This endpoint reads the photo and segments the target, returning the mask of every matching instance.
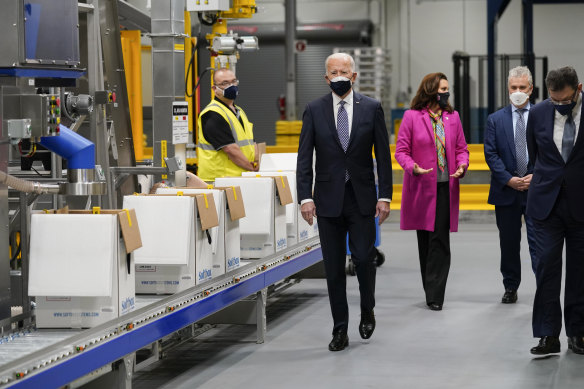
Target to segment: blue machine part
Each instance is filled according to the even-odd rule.
[[[75,79],[79,78],[85,74],[85,71],[79,70],[74,70],[52,69],[48,68],[44,69],[32,68],[0,68],[0,75],[3,75],[17,77],[45,78],[71,79]]]
[[[39,28],[41,20],[41,4],[33,4],[29,3],[24,5],[25,21],[25,38],[26,42],[25,46],[26,50],[26,58],[36,58],[36,50],[38,39]]]
[[[40,144],[55,153],[64,158],[68,161],[68,168],[73,169],[91,169],[95,168],[95,145],[87,139],[64,126],[60,125],[60,135],[56,136],[42,137]]]

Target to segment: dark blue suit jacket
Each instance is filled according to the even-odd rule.
[[[527,210],[527,215],[542,221],[548,217],[554,206],[561,187],[563,186],[572,216],[579,222],[584,222],[584,129],[581,121],[576,142],[566,163],[553,140],[553,134],[555,110],[553,105],[549,99],[537,104],[531,109],[527,125],[527,139],[530,160],[534,161],[534,171],[528,195]],[[584,115],[584,103],[582,109],[581,120]]]
[[[491,171],[491,179],[488,203],[497,206],[504,206],[513,204],[520,192],[513,189],[506,184],[513,176],[517,176],[516,169],[516,152],[513,128],[512,107],[510,104],[488,116],[484,139],[484,152],[486,161]],[[528,169],[527,174],[532,174],[532,165],[528,163]]]
[[[297,183],[298,201],[312,198],[315,203],[317,216],[336,217],[341,214],[343,203],[345,168],[349,171],[351,182],[357,199],[359,211],[363,215],[375,214],[377,197],[373,167],[372,148],[374,148],[377,165],[379,192],[379,198],[392,198],[392,170],[388,136],[382,107],[378,101],[358,93],[354,92],[353,103],[353,117],[351,133],[347,153],[343,151],[335,126],[332,95],[330,93],[307,104],[303,116],[303,123],[299,144],[297,164]],[[316,156],[314,195],[312,186],[313,182],[313,154],[315,150]]]

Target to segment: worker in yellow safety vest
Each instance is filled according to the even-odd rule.
[[[206,181],[214,181],[216,177],[241,176],[242,171],[257,171],[256,154],[256,146],[253,139],[253,126],[242,109],[233,103],[238,94],[238,82],[232,70],[222,68],[215,71],[213,77],[213,89],[215,97],[201,112],[198,119],[198,142],[197,146],[198,166],[197,176]]]

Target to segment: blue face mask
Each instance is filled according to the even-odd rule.
[[[568,104],[554,104],[554,107],[558,113],[559,113],[563,116],[567,115],[572,111],[576,104],[576,101],[570,100],[572,101]],[[576,95],[576,100],[577,98],[577,93]]]
[[[333,92],[340,97],[344,95],[350,90],[352,85],[351,80],[345,77],[340,76],[332,79],[330,83],[330,87]]]
[[[564,116],[569,114],[572,111],[576,104],[576,102],[572,101],[571,103],[562,105],[554,104],[554,106],[558,113],[559,113]]]
[[[217,88],[222,90],[223,96],[227,99],[231,100],[235,100],[238,95],[238,86],[236,85],[231,85],[225,89]]]

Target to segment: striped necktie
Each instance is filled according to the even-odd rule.
[[[515,137],[516,165],[516,170],[519,177],[524,177],[527,171],[528,158],[527,154],[526,129],[525,120],[524,122],[523,115],[525,109],[517,109],[518,117],[516,122]]]
[[[574,145],[575,135],[575,124],[572,115],[571,111],[567,116],[567,118],[564,126],[564,130],[562,142],[562,156],[565,162],[567,162],[571,152]]]
[[[344,107],[344,104],[346,104],[346,101],[342,100],[339,102],[340,106],[338,110],[337,119],[337,130],[339,139],[343,149],[346,153],[348,147],[349,141],[349,127],[348,116],[347,112]],[[345,182],[349,181],[349,174],[347,169],[345,172]]]

